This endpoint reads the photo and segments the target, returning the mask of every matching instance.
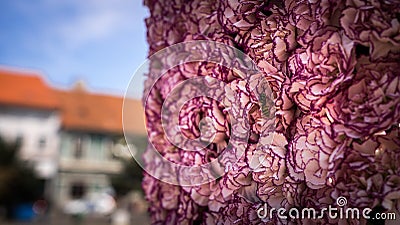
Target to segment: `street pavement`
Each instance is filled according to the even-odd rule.
[[[111,225],[111,221],[110,216],[87,216],[82,218],[78,218],[66,215],[60,214],[54,214],[44,218],[38,218],[33,221],[28,222],[16,221],[0,221],[0,225]],[[149,225],[150,223],[147,214],[131,214],[131,223],[128,225]]]

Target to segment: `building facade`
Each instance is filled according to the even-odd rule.
[[[61,123],[60,114],[58,106],[58,102],[53,92],[40,77],[35,74],[22,72],[4,70],[0,70],[0,136],[10,142],[18,142],[20,146],[19,153],[20,158],[25,162],[31,164],[37,175],[43,182],[43,196],[47,198],[51,198],[54,179],[57,173],[58,163],[60,138],[59,134]]]
[[[89,132],[75,131],[62,131],[61,138],[59,165],[59,171],[56,184],[58,193],[56,193],[59,205],[62,205],[70,200],[83,198],[92,193],[97,193],[107,191],[111,186],[109,179],[109,175],[117,174],[121,171],[122,166],[119,160],[113,156],[112,152],[115,142],[112,134],[105,134]]]
[[[89,93],[81,84],[69,91],[57,91],[58,98],[60,99],[60,106],[62,113],[62,122],[60,135],[61,141],[60,146],[59,169],[56,183],[57,199],[60,206],[75,199],[80,199],[98,193],[106,192],[111,189],[110,176],[121,172],[122,168],[122,164],[114,154],[114,149],[123,137],[122,128],[122,105],[123,99],[119,97]]]
[[[122,164],[118,158],[121,154],[121,146],[124,142],[122,119],[122,113],[123,97],[92,93],[86,90],[83,84],[79,82],[72,90],[63,90],[52,88],[44,82],[39,74],[30,73],[7,70],[0,70],[0,135],[11,141],[17,141],[21,143],[20,158],[33,164],[36,172],[42,179],[46,180],[46,193],[60,207],[73,200],[86,198],[93,194],[111,190],[110,175],[121,173]],[[132,100],[137,108],[131,135],[145,138],[144,117],[140,102],[136,100]]]
[[[29,161],[34,164],[34,168],[39,177],[45,179],[51,179],[55,174],[57,167],[58,152],[60,138],[59,131],[60,124],[59,113],[58,111],[22,107],[16,106],[4,105],[0,107],[0,135],[7,140],[12,141],[20,142],[20,157],[25,161]]]

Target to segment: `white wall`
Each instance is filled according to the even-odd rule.
[[[59,133],[61,122],[59,114],[57,111],[44,110],[28,108],[24,108],[5,106],[0,106],[0,135],[10,141],[15,141],[18,136],[21,136],[23,140],[20,152],[21,159],[32,161],[36,163],[36,167],[40,169],[47,168],[50,162],[58,163],[57,162],[59,147]],[[44,147],[41,147],[39,143],[41,138],[44,138],[45,142]],[[39,165],[41,163],[45,163],[47,165]]]

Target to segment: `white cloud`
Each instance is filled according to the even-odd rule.
[[[87,42],[98,39],[104,38],[117,31],[120,25],[122,19],[121,16],[112,12],[103,11],[105,12],[97,12],[79,16],[71,21],[66,21],[59,26],[56,31],[58,36],[66,43],[69,45],[78,46]]]
[[[74,50],[92,41],[103,40],[114,34],[122,34],[130,33],[138,28],[138,26],[144,27],[144,19],[147,10],[142,5],[141,0],[40,0],[33,2],[27,0],[15,1],[15,5],[20,11],[21,15],[32,20],[33,28],[37,29],[35,35],[34,40],[27,36],[27,43],[33,42],[33,46],[40,44],[42,48],[56,49],[66,47],[67,49]]]
[[[60,19],[54,31],[56,36],[68,47],[76,48],[87,43],[92,41],[104,39],[115,33],[122,31],[131,30],[134,28],[136,20],[135,11],[134,4],[130,1],[91,0],[87,1],[67,1],[68,5],[63,7],[70,7],[76,11],[75,15],[68,16]]]
[[[29,0],[15,0],[13,8],[21,19],[23,26],[17,27],[18,31],[13,39],[9,41],[10,45],[15,45],[20,53],[18,61],[9,63],[30,68],[38,68],[48,74],[54,82],[63,85],[67,85],[78,76],[84,78],[94,87],[116,88],[122,91],[126,86],[126,82],[136,66],[140,65],[146,56],[147,49],[145,39],[144,17],[148,14],[140,0],[38,0],[33,2]]]

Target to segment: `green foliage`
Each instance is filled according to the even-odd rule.
[[[25,202],[31,202],[41,197],[43,185],[43,182],[37,178],[34,172],[30,166],[26,163],[19,160],[18,155],[19,149],[19,145],[15,143],[8,143],[0,137],[0,205],[4,205],[7,206]]]
[[[131,191],[133,190],[140,191],[141,189],[141,182],[143,178],[143,173],[141,168],[135,160],[131,159],[130,160],[126,159],[121,159],[121,162],[122,160],[124,166],[123,170],[120,174],[111,176],[111,182],[114,189],[116,191],[117,197],[120,197],[125,195]]]
[[[143,177],[143,171],[139,164],[135,160],[131,158],[119,158],[123,165],[123,169],[121,173],[116,175],[111,176],[111,184],[116,192],[118,198],[125,195],[131,191],[135,190],[136,191],[142,191],[141,184]],[[135,145],[138,155],[141,155],[147,146],[147,137],[137,135],[129,137],[129,142]],[[123,139],[123,143],[120,144],[126,144],[125,139]]]

